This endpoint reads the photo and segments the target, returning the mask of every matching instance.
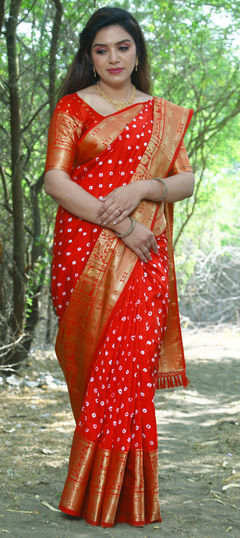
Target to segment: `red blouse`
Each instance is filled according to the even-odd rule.
[[[54,112],[50,123],[48,139],[48,147],[45,171],[52,169],[60,169],[71,175],[73,169],[76,165],[81,164],[80,154],[78,155],[79,142],[86,132],[90,130],[105,117],[99,113],[79,97],[77,92],[63,97],[58,103]],[[181,172],[192,171],[188,158],[184,143],[183,143],[173,167],[168,176],[174,175]]]

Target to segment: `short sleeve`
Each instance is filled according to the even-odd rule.
[[[83,124],[81,117],[81,113],[80,109],[76,110],[75,100],[71,100],[71,95],[62,98],[57,105],[52,117],[49,128],[48,137],[48,144],[45,171],[52,169],[59,169],[71,174],[75,162],[77,147],[77,143],[81,136]]]
[[[182,172],[192,172],[192,170],[188,157],[184,142],[183,142],[180,149],[177,157],[172,168],[171,169],[168,175],[170,176],[175,175]]]

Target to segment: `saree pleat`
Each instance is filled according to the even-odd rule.
[[[135,525],[143,525],[147,522],[160,520],[160,513],[158,493],[157,450],[157,433],[154,409],[154,397],[156,382],[158,347],[164,333],[168,311],[167,241],[163,233],[158,240],[159,249],[166,254],[161,256],[153,255],[152,263],[146,268],[140,261],[138,271],[132,275],[120,298],[108,325],[105,330],[105,338],[94,361],[80,416],[76,428],[68,476],[60,504],[62,510],[85,519],[95,525],[112,526],[117,521],[126,521]],[[151,312],[155,303],[159,299],[162,295],[162,308],[158,308],[156,321]],[[85,468],[91,468],[90,476],[88,469],[82,478],[83,455],[83,448],[87,454]],[[162,336],[156,336],[156,324]],[[86,435],[90,445],[86,451]],[[86,487],[86,475],[89,479]],[[81,474],[78,479],[78,468]],[[83,496],[85,500],[82,507]]]
[[[69,470],[69,478],[65,485],[60,506],[65,513],[83,518],[89,523],[96,526],[111,527],[116,523],[126,522],[135,526],[141,526],[154,521],[161,521],[159,502],[158,479],[158,451],[151,452],[140,450],[130,450],[128,453],[124,452],[112,451],[98,447],[82,438],[81,439],[75,432],[70,460],[77,463],[78,468],[81,472],[77,475],[75,468]],[[64,499],[68,500],[67,506]]]
[[[68,384],[70,399],[76,422],[67,478],[60,502],[60,510],[84,519],[93,525],[112,526],[117,522],[125,522],[137,526],[161,520],[158,485],[158,446],[154,399],[156,389],[187,384],[176,294],[176,286],[171,238],[172,234],[172,208],[168,204],[164,215],[164,205],[145,201],[140,203],[133,215],[136,220],[154,231],[161,255],[152,254],[152,260],[144,265],[112,232],[78,219],[62,208],[58,210],[55,230],[52,287],[54,305],[60,321],[56,347],[56,352]],[[105,118],[99,117],[91,123],[94,112],[91,108],[91,121],[86,117],[87,105],[83,102],[79,113],[79,97],[73,95],[73,119],[69,123],[69,138],[66,133],[69,110],[69,96],[63,99],[50,130],[50,138],[61,169],[73,166],[71,179],[96,196],[106,196],[112,189],[135,181],[167,176],[171,170],[178,174],[178,167],[189,169],[184,147],[183,138],[191,118],[191,111],[157,99],[138,105],[133,105],[124,110]],[[64,137],[62,145],[59,141],[62,130],[59,119],[64,116]],[[56,167],[53,159],[49,159],[49,169]],[[84,131],[82,138],[80,132],[80,118]],[[181,149],[181,162],[177,163],[177,156]],[[67,147],[66,163],[63,155]]]

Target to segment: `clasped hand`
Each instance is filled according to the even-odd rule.
[[[158,255],[159,254],[157,242],[153,232],[147,228],[147,227],[140,223],[136,223],[136,224],[132,232],[126,237],[121,240],[137,255],[139,259],[146,263],[147,261],[152,259],[151,251]]]
[[[145,182],[141,181],[125,186],[116,188],[104,198],[101,198],[101,207],[98,211],[97,218],[99,225],[108,227],[120,223],[134,211],[144,197],[144,187]],[[140,223],[136,223],[135,227],[128,237],[122,239],[125,244],[137,255],[139,259],[146,262],[151,259],[151,251],[155,252],[155,254],[158,254],[158,248],[156,240],[152,231]]]
[[[142,198],[140,194],[140,190],[135,182],[130,185],[124,186],[116,188],[110,193],[106,196],[101,199],[102,204],[100,209],[98,210],[97,219],[99,225],[104,226],[108,226],[112,224],[117,224],[124,220],[127,216],[131,214],[140,203]]]

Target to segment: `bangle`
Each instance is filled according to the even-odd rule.
[[[167,195],[168,191],[166,182],[162,179],[156,177],[152,179],[156,180],[162,184],[164,188],[163,193],[161,197],[153,201],[158,202],[164,201]]]
[[[117,232],[115,232],[116,236],[121,239],[127,237],[132,232],[134,228],[136,223],[134,219],[131,217],[129,217],[131,222],[131,224],[129,228],[125,233],[121,234]]]

